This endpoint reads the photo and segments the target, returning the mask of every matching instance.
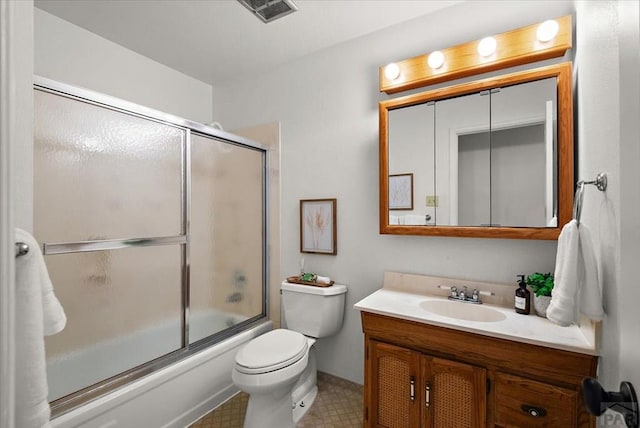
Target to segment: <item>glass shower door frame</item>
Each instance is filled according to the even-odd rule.
[[[181,219],[180,234],[175,236],[160,236],[68,242],[42,243],[43,255],[61,254],[140,247],[168,245],[180,245],[182,254],[181,283],[181,348],[148,362],[51,402],[52,416],[58,416],[83,404],[186,357],[250,327],[268,317],[268,287],[269,269],[267,244],[269,236],[267,225],[269,179],[268,148],[256,142],[204,125],[106,95],[58,82],[38,76],[34,76],[34,90],[50,93],[140,118],[171,126],[184,131],[181,150],[181,183],[180,187]],[[190,277],[190,246],[189,242],[191,210],[191,136],[192,132],[226,143],[260,152],[262,160],[262,292],[261,313],[226,329],[189,345]]]

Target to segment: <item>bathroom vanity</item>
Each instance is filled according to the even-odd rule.
[[[584,377],[596,377],[597,360],[596,326],[587,321],[580,326],[561,327],[535,315],[518,315],[512,308],[488,302],[507,302],[515,287],[386,272],[384,287],[354,305],[361,311],[365,345],[364,426],[370,427],[594,427],[596,419],[589,415],[582,400],[581,382]],[[457,283],[461,286],[468,285],[493,294],[481,305],[446,300],[446,287]]]

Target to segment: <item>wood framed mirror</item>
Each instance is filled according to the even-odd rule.
[[[573,187],[573,111],[571,62],[553,65],[484,79],[379,102],[380,234],[528,239],[557,239],[561,229],[571,218]],[[390,209],[389,178],[399,174],[412,174],[413,210],[400,212]]]

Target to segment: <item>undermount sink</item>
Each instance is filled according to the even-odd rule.
[[[420,308],[434,314],[457,319],[469,321],[484,322],[497,322],[506,319],[506,315],[499,311],[482,305],[446,300],[425,300],[419,304]]]

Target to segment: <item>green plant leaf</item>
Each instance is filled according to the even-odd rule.
[[[534,292],[536,296],[551,296],[551,293],[554,286],[554,279],[552,273],[541,273],[537,272],[530,275],[525,279],[525,283],[531,287]]]

